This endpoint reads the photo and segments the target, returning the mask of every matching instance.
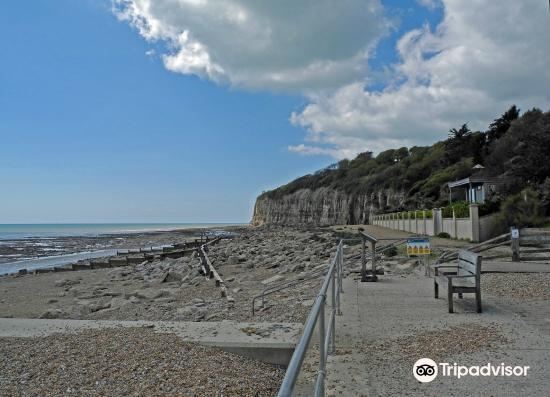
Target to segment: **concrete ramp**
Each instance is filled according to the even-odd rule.
[[[154,321],[121,321],[99,320],[37,319],[0,318],[0,337],[37,337],[49,335],[55,333],[74,333],[87,329],[117,328],[124,327],[142,327],[151,328],[160,333],[172,333],[177,335],[185,341],[199,343],[205,345],[218,347],[224,350],[272,364],[287,366],[302,331],[302,324],[294,323],[240,323],[231,321],[211,322],[176,322]]]

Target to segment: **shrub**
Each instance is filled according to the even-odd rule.
[[[543,205],[538,195],[534,190],[527,188],[519,193],[508,197],[502,202],[501,209],[494,221],[493,226],[496,232],[506,232],[512,225],[519,228],[526,227],[533,227],[542,226],[549,220],[545,218]]]
[[[437,237],[449,239],[451,237],[448,233],[444,232],[441,232],[437,234]]]
[[[454,203],[452,206],[455,212],[455,216],[458,218],[467,218],[470,216],[469,207],[470,203],[466,201],[462,201],[460,202]]]
[[[480,207],[479,208],[479,216],[483,216],[488,215],[495,213],[497,213],[500,209],[501,202],[499,201],[488,201],[478,206]]]
[[[443,208],[442,213],[444,218],[451,218],[453,215],[453,209],[457,218],[469,218],[469,207],[470,203],[466,201],[461,201],[452,204]]]

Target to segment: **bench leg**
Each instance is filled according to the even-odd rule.
[[[449,279],[448,284],[448,307],[449,313],[453,313],[453,294],[452,283],[451,279]]]
[[[458,297],[459,299],[463,299],[463,294],[462,293],[458,293]]]
[[[476,301],[477,311],[478,313],[482,313],[481,297],[481,293],[480,288],[477,288],[476,291],[475,295],[476,297]]]
[[[436,298],[437,299],[439,295],[439,289],[438,284],[435,279],[434,277],[434,298]]]

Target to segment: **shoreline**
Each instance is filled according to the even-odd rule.
[[[117,233],[105,233],[94,236],[78,236],[34,237],[6,240],[0,240],[0,275],[9,274],[3,268],[25,268],[21,265],[27,264],[31,265],[33,269],[76,263],[78,260],[116,255],[116,250],[125,250],[148,247],[164,247],[182,243],[191,238],[197,238],[202,235],[223,232],[231,233],[249,226],[245,224],[213,224],[212,226],[185,228],[164,231],[154,230]],[[43,261],[46,266],[34,266]],[[102,251],[106,255],[97,255]],[[77,259],[69,261],[72,257]]]

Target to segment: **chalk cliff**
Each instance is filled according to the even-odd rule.
[[[376,213],[379,208],[396,207],[402,206],[405,199],[405,192],[396,192],[390,188],[371,194],[348,193],[326,187],[322,187],[315,190],[307,189],[301,189],[293,193],[281,196],[276,196],[264,193],[256,200],[252,222],[256,226],[267,224],[290,225],[323,225],[346,224],[363,224],[367,223],[372,212]]]

